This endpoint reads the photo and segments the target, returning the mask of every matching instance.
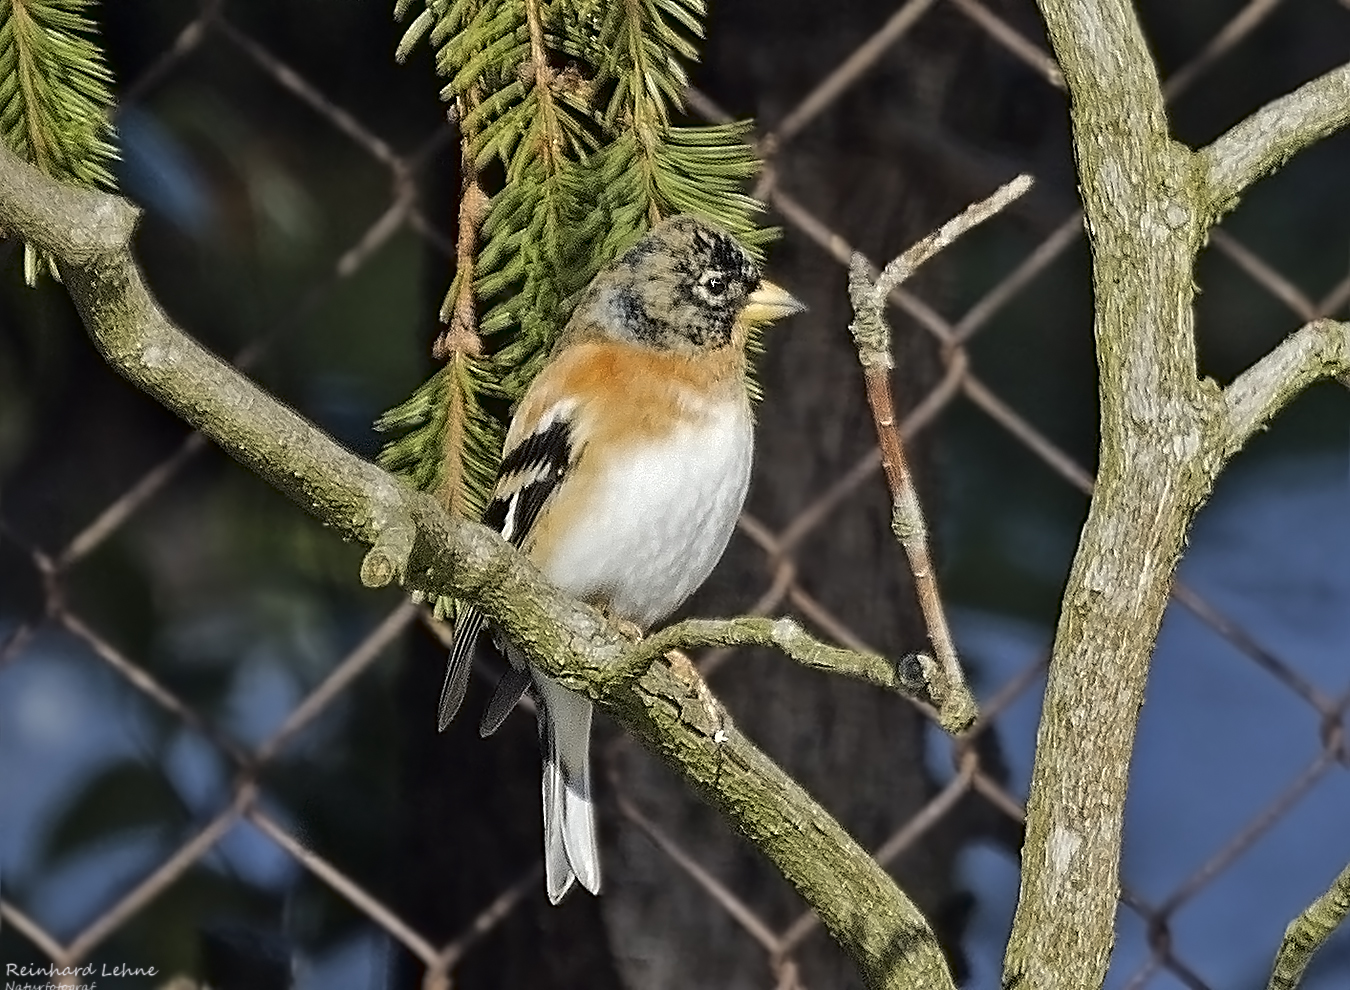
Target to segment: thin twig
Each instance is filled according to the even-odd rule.
[[[978,712],[965,681],[946,620],[929,551],[926,524],[900,436],[890,382],[890,370],[894,365],[884,309],[888,295],[927,261],[968,230],[992,216],[1032,188],[1032,177],[1022,174],[920,241],[888,264],[874,284],[867,263],[861,254],[853,255],[849,284],[855,319],[851,327],[863,369],[867,398],[872,412],[893,505],[892,529],[909,558],[917,596],[926,620],[937,663],[920,653],[919,662],[945,728],[954,733],[971,725]]]
[[[874,311],[880,311],[886,297],[898,286],[909,279],[921,265],[946,248],[966,232],[994,216],[1031,189],[1035,181],[1029,174],[1021,174],[1003,185],[990,196],[966,208],[961,214],[949,221],[933,233],[920,240],[886,266],[873,289],[874,299],[870,308]]]
[[[847,676],[909,695],[922,702],[927,702],[924,682],[913,676],[912,671],[879,655],[835,647],[814,638],[790,618],[742,617],[728,620],[691,619],[663,629],[640,641],[620,659],[606,667],[601,676],[606,687],[640,677],[657,658],[674,649],[690,649],[712,646],[736,646],[757,645],[776,649],[807,667]]]

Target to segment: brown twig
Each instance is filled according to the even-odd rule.
[[[927,530],[917,492],[904,454],[890,383],[890,371],[894,365],[884,308],[889,292],[912,275],[919,266],[952,243],[961,234],[998,212],[1031,188],[1032,178],[1022,174],[920,241],[890,263],[874,283],[869,265],[860,253],[853,256],[850,272],[850,294],[856,319],[851,326],[863,368],[866,393],[873,417],[893,505],[892,528],[908,557],[937,662],[923,653],[917,656],[945,729],[954,733],[970,726],[977,714],[976,704],[966,685],[947,624],[928,547]]]
[[[432,353],[434,359],[443,362],[463,353],[477,358],[484,352],[478,329],[473,284],[479,231],[487,213],[489,198],[482,188],[468,152],[470,141],[466,136],[462,142],[465,153],[462,159],[464,174],[458,216],[458,235],[456,249],[456,269],[457,281],[453,295],[447,299],[440,315],[445,327],[434,343]]]
[[[489,200],[480,183],[474,152],[476,134],[469,121],[479,102],[477,87],[471,87],[466,94],[457,98],[453,115],[461,134],[461,187],[456,245],[456,282],[452,296],[447,298],[439,316],[446,326],[433,345],[433,359],[442,362],[460,354],[477,357],[483,354],[482,342],[478,330],[473,283],[480,228],[487,215]]]

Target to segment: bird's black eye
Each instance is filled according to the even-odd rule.
[[[719,299],[726,294],[728,287],[728,281],[725,275],[719,272],[710,272],[705,274],[701,280],[702,285],[708,295],[715,299]]]

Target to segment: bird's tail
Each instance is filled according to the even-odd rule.
[[[536,671],[533,678],[540,697],[540,732],[543,755],[543,779],[542,788],[546,878],[546,887],[551,903],[558,904],[575,879],[594,895],[600,889],[600,867],[594,808],[591,795],[589,759],[592,706],[588,699],[567,689]]]
[[[484,624],[484,618],[476,608],[465,606],[459,612],[439,706],[438,731],[444,732],[457,713],[465,697],[477,638]]]

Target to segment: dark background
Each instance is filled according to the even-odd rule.
[[[76,937],[229,803],[235,768],[211,734],[256,746],[401,600],[355,580],[360,556],[217,451],[183,446],[189,431],[101,364],[58,285],[22,288],[21,248],[0,247],[0,755],[4,791],[3,898],[63,942]],[[435,310],[449,280],[456,146],[426,49],[399,67],[386,3],[230,2],[183,42],[195,5],[125,0],[102,10],[107,52],[120,88],[121,185],[146,211],[136,249],[161,303],[184,328],[366,457],[379,450],[370,423],[429,374]],[[1344,719],[1350,543],[1346,390],[1317,387],[1244,453],[1197,529],[1193,583],[1236,624],[1221,636],[1188,616],[1169,617],[1145,723],[1126,853],[1127,907],[1112,986],[1257,986],[1284,925],[1346,862],[1350,785],[1334,732]],[[533,725],[521,714],[485,743],[465,718],[443,737],[433,733],[443,647],[417,622],[270,762],[262,777],[265,811],[436,946],[462,935],[505,890],[514,893],[454,973],[463,986],[848,986],[857,976],[818,930],[777,960],[636,823],[635,807],[777,935],[799,919],[801,901],[670,774],[606,723],[597,730],[607,893],[549,908],[538,877],[538,767]],[[930,814],[893,864],[974,986],[992,986],[1019,838],[1000,791],[1022,796],[1042,660],[1087,499],[1026,440],[964,393],[913,440],[945,589],[981,700],[1020,685],[976,746],[982,781],[949,806],[930,804],[951,776],[952,751],[904,701],[747,652],[720,663],[710,682],[740,722],[870,848]],[[1035,193],[943,256],[912,288],[940,318],[959,320],[1077,210],[1063,96],[951,3],[940,3],[773,158],[774,187],[878,263],[1020,170],[1037,176]],[[245,822],[100,943],[91,959],[209,977],[220,988],[280,985],[355,987],[416,986],[423,967],[329,885]],[[1338,134],[1257,187],[1200,261],[1198,313],[1202,370],[1224,383],[1302,322],[1289,286],[1343,319],[1350,313],[1350,135]],[[769,533],[783,533],[865,457],[874,442],[847,333],[845,270],[796,218],[773,214],[785,237],[770,251],[770,273],[812,307],[773,336],[762,367],[758,468],[748,510]],[[1077,237],[967,343],[972,372],[1038,436],[1090,471],[1097,443],[1087,250]],[[725,3],[715,3],[696,87],[767,133],[898,9],[892,4]],[[790,549],[794,594],[768,607],[897,656],[924,645],[879,475],[872,471]],[[1350,10],[1332,0],[1289,0],[1204,67],[1173,104],[1176,137],[1198,147],[1264,103],[1350,56]],[[1140,5],[1164,79],[1189,65],[1245,8],[1231,1]],[[743,532],[689,612],[733,615],[757,604],[780,572],[753,532]],[[950,357],[923,326],[897,312],[897,391],[907,409],[939,385]],[[197,711],[211,731],[187,726],[117,674],[68,620],[71,616]],[[56,557],[111,506],[133,506],[89,551],[44,584],[41,555]],[[1232,645],[1246,635],[1315,688],[1291,692]],[[1010,0],[991,8],[1044,51],[1044,37],[1031,5]],[[45,959],[10,920],[0,932],[0,963]],[[1341,937],[1318,965],[1326,988],[1350,972],[1350,942]],[[415,212],[380,225],[406,180],[416,184]],[[126,496],[168,458],[164,485],[143,501]],[[1217,816],[1204,824],[1178,792]],[[1224,913],[1259,901],[1269,913]]]

